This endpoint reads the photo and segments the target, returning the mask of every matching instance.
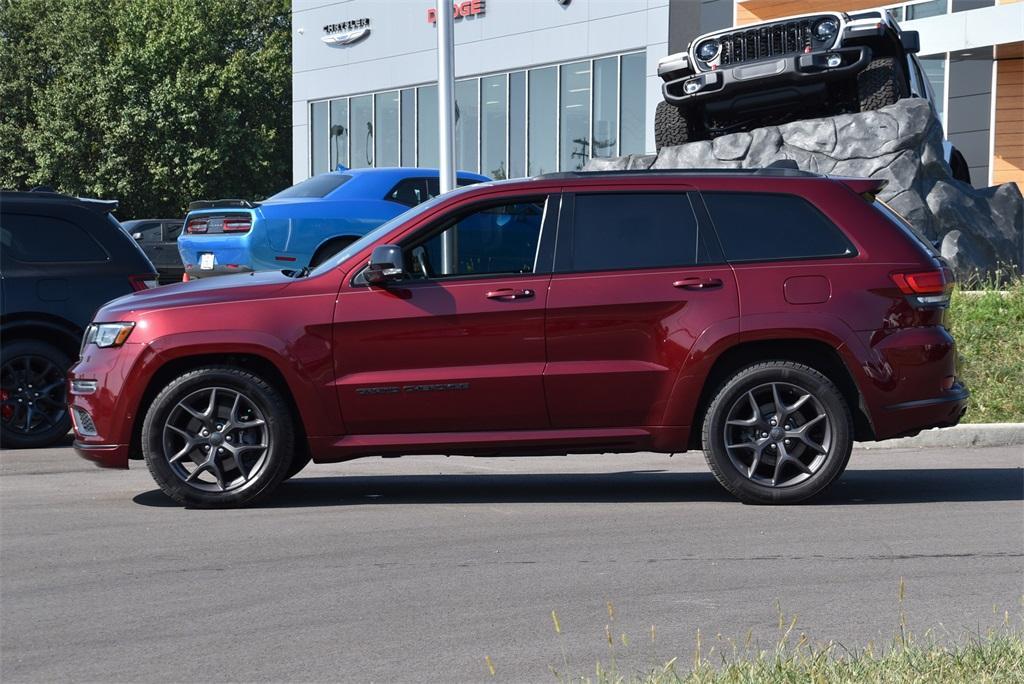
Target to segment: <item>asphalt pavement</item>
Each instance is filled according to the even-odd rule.
[[[905,578],[904,608],[910,628],[952,642],[1001,623],[1004,609],[1019,617],[1024,593],[1024,447],[855,451],[848,472],[827,494],[804,506],[770,507],[741,506],[716,484],[698,453],[670,457],[652,454],[500,459],[414,457],[309,467],[261,508],[224,511],[183,510],[158,492],[144,467],[103,472],[63,448],[0,452],[0,681],[350,681],[369,682],[556,681],[550,669],[590,675],[598,658],[608,661],[609,601],[619,667],[627,671],[676,656],[691,663],[699,628],[704,651],[729,649],[727,639],[770,647],[778,636],[779,608],[813,641],[836,640],[848,648],[889,642],[899,621],[898,586]],[[561,635],[554,631],[551,610],[558,611]]]

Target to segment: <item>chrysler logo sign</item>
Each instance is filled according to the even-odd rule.
[[[333,46],[346,46],[360,41],[370,35],[370,18],[360,19],[325,25],[323,29],[325,34],[321,39],[325,44]]]

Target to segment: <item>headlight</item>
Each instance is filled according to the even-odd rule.
[[[88,327],[83,339],[83,351],[88,344],[93,343],[102,348],[122,346],[128,338],[135,326],[135,322],[117,322],[115,323],[107,323],[93,324]]]
[[[696,54],[699,59],[704,62],[709,62],[717,56],[720,48],[720,44],[718,40],[712,39],[704,41],[697,46]]]
[[[821,20],[814,25],[813,30],[815,38],[820,41],[826,41],[834,38],[838,31],[839,25],[837,21],[833,18],[827,18]]]

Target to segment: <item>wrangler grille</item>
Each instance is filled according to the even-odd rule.
[[[721,62],[723,66],[753,61],[765,58],[804,52],[805,48],[811,46],[813,25],[819,18],[811,18],[762,26],[717,36],[722,45]]]

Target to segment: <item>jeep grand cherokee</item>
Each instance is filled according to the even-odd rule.
[[[371,232],[308,274],[275,272],[227,276],[125,296],[101,308],[87,334],[70,385],[78,452],[102,466],[126,468],[131,458],[144,458],[160,489],[180,503],[203,507],[237,506],[266,495],[308,463],[410,454],[513,455],[595,452],[676,452],[702,448],[720,484],[745,502],[790,503],[823,491],[845,469],[854,440],[882,440],[959,422],[969,394],[955,376],[954,343],[943,324],[952,278],[929,244],[873,196],[884,181],[825,177],[782,168],[754,171],[571,173],[475,185],[434,198]]]

